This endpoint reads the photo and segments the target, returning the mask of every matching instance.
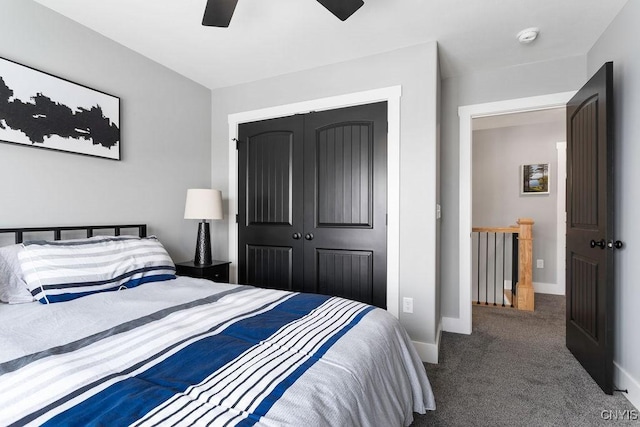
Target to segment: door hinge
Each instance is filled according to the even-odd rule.
[[[235,221],[237,224],[239,220],[239,216],[237,213],[235,216]]]
[[[385,225],[388,226],[388,214],[385,214]]]
[[[239,150],[239,143],[240,143],[239,139],[235,138],[234,138],[231,140],[236,142],[236,150]]]

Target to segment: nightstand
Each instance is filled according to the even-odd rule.
[[[197,265],[192,261],[176,263],[176,274],[182,276],[186,276],[211,280],[216,282],[229,283],[229,268],[230,262],[215,260],[210,264],[202,265]]]

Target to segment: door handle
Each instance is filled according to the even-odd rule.
[[[610,241],[607,243],[607,247],[611,249],[622,249],[624,245],[623,241],[617,240],[614,242],[615,241]]]
[[[591,248],[600,247],[600,249],[605,249],[606,245],[606,243],[604,239],[602,239],[599,241],[591,240],[590,242],[590,246]]]
[[[314,237],[313,233],[308,233],[305,235],[305,239],[310,241],[314,239]]]
[[[301,233],[294,233],[292,236],[292,237],[294,240],[298,240],[302,237]]]

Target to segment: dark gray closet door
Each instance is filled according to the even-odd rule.
[[[387,102],[244,124],[239,127],[239,282],[260,286],[342,296],[386,308],[386,200]]]
[[[263,287],[291,290],[301,290],[303,279],[303,176],[303,116],[291,116],[276,119],[244,124],[239,127],[238,160],[239,182],[238,209],[238,282]]]
[[[305,119],[305,197],[304,230],[305,236],[304,259],[304,291],[341,296],[386,308],[386,217],[387,209],[386,200],[387,107],[386,103],[373,104],[308,114]]]

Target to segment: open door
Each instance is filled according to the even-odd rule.
[[[613,147],[613,63],[607,62],[567,104],[567,200],[566,333],[566,346],[607,395],[613,393],[614,303],[614,273],[613,256],[616,245],[613,238],[614,224]]]

